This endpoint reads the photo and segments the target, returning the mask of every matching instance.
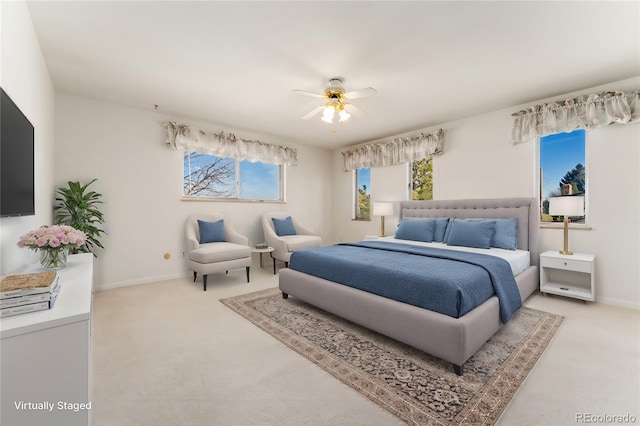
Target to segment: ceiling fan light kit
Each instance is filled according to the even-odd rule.
[[[317,107],[313,110],[302,117],[305,120],[310,118],[322,112],[321,120],[327,123],[332,124],[337,114],[338,122],[341,123],[346,121],[351,117],[352,113],[357,113],[362,112],[357,108],[351,104],[350,100],[376,94],[376,90],[370,87],[346,93],[343,87],[343,80],[339,78],[330,78],[329,85],[323,94],[319,94],[300,90],[293,91],[305,95],[323,99],[325,102]]]

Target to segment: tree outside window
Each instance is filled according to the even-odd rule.
[[[355,211],[354,220],[370,220],[371,203],[370,184],[371,184],[370,177],[370,168],[360,168],[355,171]]]
[[[419,160],[413,161],[411,164],[411,200],[433,200],[433,163],[431,157]]]

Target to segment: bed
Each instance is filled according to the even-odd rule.
[[[283,269],[279,275],[279,287],[285,299],[290,295],[317,307],[416,348],[453,364],[454,371],[459,375],[463,375],[463,365],[475,352],[501,328],[501,305],[496,295],[492,295],[485,301],[457,318],[417,306],[388,298],[293,269]],[[400,220],[407,218],[496,219],[517,219],[517,250],[529,252],[529,262],[514,276],[521,302],[539,288],[538,259],[538,211],[537,200],[533,198],[506,198],[499,199],[442,200],[434,201],[400,201]]]

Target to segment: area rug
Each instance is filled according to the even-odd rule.
[[[523,307],[471,358],[464,364],[464,376],[456,376],[451,364],[335,316],[291,297],[283,299],[279,290],[275,288],[220,300],[227,306],[286,345],[410,425],[493,425],[548,345],[563,321],[563,317],[529,308]]]

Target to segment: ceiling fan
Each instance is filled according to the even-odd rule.
[[[369,87],[349,92],[345,92],[343,85],[343,79],[339,78],[330,78],[329,85],[322,94],[315,93],[301,90],[294,90],[294,92],[313,97],[322,99],[322,103],[317,107],[302,117],[304,121],[316,115],[322,111],[322,121],[332,124],[337,113],[338,118],[338,122],[343,122],[349,119],[352,114],[361,116],[365,114],[358,108],[351,104],[351,100],[373,95],[377,93],[375,89]]]

